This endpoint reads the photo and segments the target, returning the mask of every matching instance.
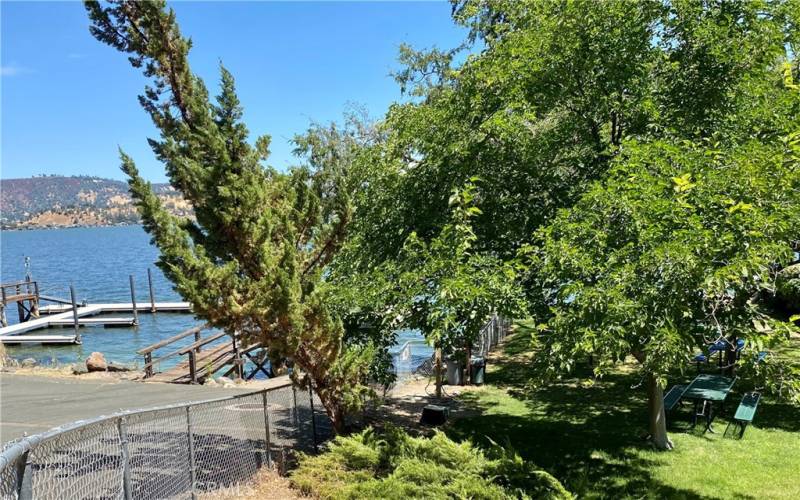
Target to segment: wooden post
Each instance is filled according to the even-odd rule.
[[[134,321],[134,325],[139,325],[138,318],[138,314],[135,293],[134,278],[132,274],[129,277],[130,287],[132,306]]]
[[[81,338],[79,329],[79,325],[77,307],[75,295],[74,285],[70,284],[70,293],[73,313],[74,327],[75,334],[77,343],[81,343]]]
[[[145,368],[145,378],[148,378],[153,376],[152,356],[152,352],[147,352],[144,356],[145,365],[150,365]]]
[[[16,301],[18,311],[19,321],[21,323],[26,321],[25,314],[25,310],[21,300]],[[21,293],[21,289],[19,285],[15,285],[15,293],[18,299]]]
[[[241,379],[245,377],[243,377],[243,363],[236,340],[236,331],[234,331],[231,336],[232,338],[232,347],[234,358],[235,371],[237,378]]]
[[[8,322],[6,314],[6,294],[5,287],[0,287],[0,295],[2,299],[2,304],[0,304],[0,322],[3,327],[8,326]]]
[[[39,307],[39,291],[38,282],[33,281],[34,293],[34,297],[35,297],[31,303],[31,308],[30,313],[32,317],[36,318],[40,318]]]
[[[196,360],[195,353],[192,349],[188,353],[189,357],[189,361],[190,377],[192,385],[197,383]]]
[[[149,288],[149,292],[151,305],[151,313],[155,313],[156,311],[154,291],[152,277],[151,270],[148,266],[147,272]]]
[[[201,338],[200,334],[201,330],[197,329],[194,333],[194,337],[195,343],[199,342]],[[201,348],[198,344],[198,347],[195,348],[195,352],[198,353],[200,353]]]

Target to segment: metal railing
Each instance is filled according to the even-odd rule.
[[[501,342],[506,338],[511,325],[511,321],[497,314],[493,314],[482,327],[474,344],[473,343],[472,355],[475,356],[487,357],[490,352]],[[413,347],[420,345],[428,345],[423,342],[415,341],[410,341],[405,343],[395,356],[394,363],[396,367],[398,363],[398,359],[410,359],[413,355]],[[433,376],[434,356],[430,354],[430,357],[414,368],[413,373],[426,376]]]
[[[510,320],[496,314],[493,314],[489,321],[483,326],[479,332],[477,341],[474,348],[473,355],[480,356],[486,357],[492,349],[505,339],[510,326]]]
[[[272,467],[284,472],[287,458],[295,451],[314,451],[318,443],[332,436],[332,428],[316,395],[310,390],[288,385],[240,395],[142,410],[125,411],[71,424],[9,443],[0,454],[0,499],[193,498],[204,492],[245,483],[262,467]]]

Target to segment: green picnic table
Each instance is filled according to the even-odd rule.
[[[714,403],[719,402],[722,408],[727,397],[731,390],[736,378],[731,378],[719,375],[705,374],[700,374],[688,385],[681,396],[681,399],[688,399],[694,401],[694,408],[692,424],[696,426],[698,416],[704,416],[706,420],[706,431],[714,432],[711,427],[714,417]],[[698,408],[702,404],[702,412],[698,414]]]

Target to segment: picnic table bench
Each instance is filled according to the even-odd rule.
[[[683,385],[675,385],[665,394],[664,399],[664,403],[665,411],[671,411],[679,404],[682,395],[687,386]]]
[[[744,395],[736,412],[732,422],[740,427],[739,439],[742,438],[748,424],[751,423],[755,415],[761,397],[760,393],[752,392]]]

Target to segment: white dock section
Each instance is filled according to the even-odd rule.
[[[74,325],[74,319],[72,307],[68,305],[43,306],[41,313],[46,315],[36,319],[0,328],[0,343],[75,343],[79,342],[75,335],[22,335],[28,332],[58,326],[66,327]],[[77,307],[77,316],[79,320],[79,326],[87,326],[91,324],[118,324],[128,322],[128,318],[104,318],[80,319],[105,313],[132,312],[134,307],[132,303],[105,303],[82,306]],[[156,311],[154,312],[191,312],[191,305],[187,302],[172,302],[136,303],[136,311],[144,313]]]
[[[157,312],[191,312],[191,306],[189,302],[155,302],[155,305],[148,302],[137,302],[136,307],[137,312],[151,312],[154,305]],[[133,312],[133,305],[130,303],[102,303],[84,306],[87,307],[99,307],[103,309],[100,313],[117,312]],[[49,305],[40,307],[40,314],[57,314],[65,312],[72,311],[72,305],[65,305],[59,304],[57,305]]]

